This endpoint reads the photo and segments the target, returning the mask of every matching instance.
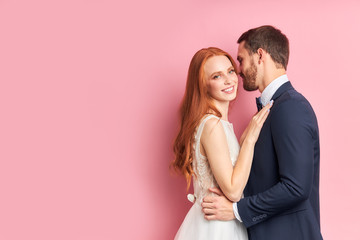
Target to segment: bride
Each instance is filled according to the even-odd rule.
[[[172,166],[186,177],[188,190],[193,177],[194,195],[187,195],[193,203],[174,239],[192,240],[231,239],[248,240],[247,232],[242,223],[236,220],[228,221],[209,221],[205,219],[202,211],[201,204],[205,195],[210,195],[209,188],[219,187],[229,200],[236,202],[241,198],[248,179],[253,157],[254,147],[263,124],[268,115],[271,104],[267,105],[253,117],[238,142],[233,129],[233,125],[228,120],[229,103],[235,99],[237,94],[238,80],[235,62],[229,54],[220,49],[213,47],[199,50],[193,57],[189,67],[186,88],[180,110],[181,118],[180,130],[175,140],[174,147],[175,159]]]

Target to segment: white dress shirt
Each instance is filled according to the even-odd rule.
[[[289,81],[287,75],[285,74],[281,76],[272,81],[264,90],[261,95],[260,98],[262,105],[264,106],[268,104],[275,93],[283,84]],[[237,203],[233,203],[233,210],[236,218],[241,222],[242,222],[241,218],[238,212]]]

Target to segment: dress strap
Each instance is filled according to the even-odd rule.
[[[206,116],[201,122],[197,130],[195,137],[196,142],[200,142],[198,141],[200,140],[203,129],[206,122],[208,120],[212,118],[216,118],[216,119],[220,120],[220,118],[214,115],[210,114],[211,115]]]

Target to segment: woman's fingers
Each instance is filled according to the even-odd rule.
[[[272,100],[265,106],[264,106],[262,110],[258,112],[256,120],[260,122],[258,123],[263,123],[266,119],[267,115],[268,116],[270,109],[271,108],[273,104],[273,100]]]
[[[256,142],[258,138],[262,127],[266,119],[269,114],[269,111],[273,104],[273,100],[268,104],[261,110],[256,114],[253,117],[252,122],[251,120],[248,126],[248,130],[249,132],[245,135],[252,141]]]

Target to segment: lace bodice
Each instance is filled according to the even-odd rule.
[[[201,154],[200,149],[200,140],[204,126],[204,125],[208,119],[213,118],[220,119],[216,116],[212,115],[206,115],[203,119],[199,125],[195,134],[195,139],[193,149],[193,168],[195,175],[193,177],[194,195],[196,199],[196,202],[201,203],[204,197],[209,194],[208,189],[212,187],[218,187],[218,186],[212,172],[208,161],[206,157]],[[227,139],[227,143],[229,148],[230,156],[233,167],[237,160],[240,148],[238,141],[234,132],[232,124],[224,120],[219,119],[222,125]],[[226,161],[226,159],[223,160]]]

